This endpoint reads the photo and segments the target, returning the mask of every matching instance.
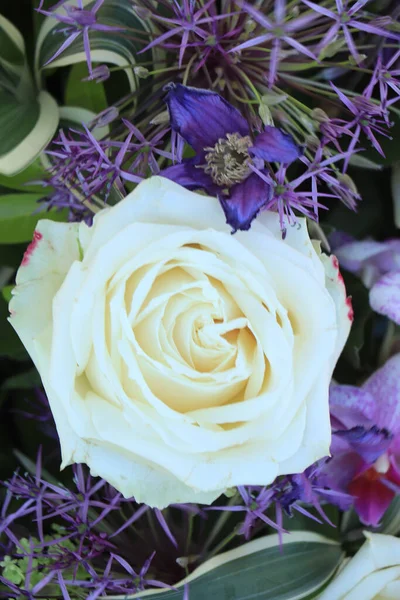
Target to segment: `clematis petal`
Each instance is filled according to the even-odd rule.
[[[255,140],[254,145],[249,149],[249,153],[268,162],[276,162],[289,164],[300,157],[303,153],[302,147],[298,146],[292,136],[284,132],[280,129],[272,126],[266,126],[263,133],[259,134]]]
[[[197,153],[202,152],[204,148],[214,146],[220,138],[225,138],[228,133],[237,133],[243,136],[249,135],[249,126],[246,120],[235,107],[231,105],[217,93],[203,89],[189,87],[179,84],[175,84],[170,89],[165,99],[168,106],[172,128],[184,138],[186,142],[192,146]]]
[[[161,171],[160,175],[190,190],[202,189],[206,190],[208,194],[216,196],[218,192],[218,186],[212,181],[211,177],[204,172],[204,169],[199,168],[193,159],[182,163],[171,166]]]
[[[219,199],[226,217],[227,223],[232,226],[234,233],[238,230],[249,230],[252,221],[265,203],[269,200],[271,191],[270,186],[255,174],[251,174],[246,180],[232,187],[229,198],[219,193]]]
[[[380,314],[385,315],[396,323],[400,325],[400,270],[390,272],[380,278],[370,290],[370,304],[373,310]]]
[[[375,397],[377,404],[376,424],[381,428],[385,428],[394,434],[400,433],[400,354],[396,354],[386,362],[384,366],[377,370],[363,385],[363,390]]]

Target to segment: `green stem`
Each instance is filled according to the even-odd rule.
[[[204,553],[212,543],[227,521],[232,513],[229,511],[222,511],[213,528],[205,542],[203,546]],[[226,506],[231,506],[237,503],[241,496],[237,493],[232,497],[231,497]]]
[[[210,552],[207,556],[207,560],[211,558],[217,554],[235,538],[237,534],[237,528],[236,528],[227,536],[212,550]]]

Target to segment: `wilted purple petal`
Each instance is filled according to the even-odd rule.
[[[271,126],[266,126],[263,133],[259,134],[255,140],[254,145],[249,149],[249,153],[254,156],[258,157],[268,162],[277,162],[285,164],[289,164],[300,157],[303,153],[302,147],[298,146],[291,135],[278,128]]]
[[[334,422],[332,423],[334,428],[351,428],[362,425],[366,427],[370,426],[376,422],[377,403],[373,395],[368,390],[348,385],[332,385],[330,389],[330,394],[329,398],[331,418]]]
[[[376,398],[378,407],[376,417],[376,423],[380,428],[385,428],[395,435],[400,432],[400,354],[397,354],[391,358],[364,383],[363,389]]]
[[[200,189],[204,189],[211,195],[216,195],[218,191],[218,186],[214,183],[209,175],[205,173],[204,169],[198,168],[194,163],[194,161],[190,160],[182,163],[174,165],[165,169],[160,172],[160,176],[167,178],[190,190]]]
[[[370,304],[373,310],[380,314],[385,315],[399,325],[400,325],[400,270],[384,274],[375,284],[370,291]]]
[[[227,220],[227,223],[232,226],[234,233],[238,230],[249,230],[252,221],[262,207],[270,198],[271,192],[271,188],[269,184],[261,179],[257,174],[253,173],[244,181],[233,186],[230,191],[230,196],[226,197],[220,194],[219,198]]]
[[[218,94],[209,90],[187,87],[177,83],[169,91],[165,100],[169,108],[171,126],[178,133],[199,153],[205,148],[214,146],[220,138],[225,138],[228,133],[237,133],[242,136],[249,135],[249,125],[241,113]]]

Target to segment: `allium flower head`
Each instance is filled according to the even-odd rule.
[[[66,26],[56,30],[64,34],[66,39],[61,45],[53,56],[47,61],[46,65],[52,62],[66,50],[77,39],[82,35],[84,48],[88,67],[90,75],[92,75],[92,63],[90,51],[90,31],[116,32],[124,29],[119,27],[102,24],[97,21],[97,13],[100,8],[104,4],[104,0],[96,0],[90,10],[83,8],[83,0],[77,0],[77,6],[72,6],[64,2],[56,4],[51,11],[42,8],[44,0],[41,1],[37,11],[44,15],[55,19]],[[66,13],[54,12],[54,9],[58,6],[62,6]]]

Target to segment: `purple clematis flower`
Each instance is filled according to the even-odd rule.
[[[362,522],[367,525],[377,526],[393,498],[400,493],[400,354],[396,354],[381,368],[374,373],[360,388],[346,385],[332,385],[330,393],[330,408],[333,433],[331,449],[332,457],[323,468],[322,480],[324,484],[354,496],[354,506]]]
[[[166,97],[172,129],[182,137],[195,151],[196,155],[162,171],[162,175],[190,189],[203,189],[209,194],[218,196],[228,222],[234,230],[249,230],[252,221],[263,206],[271,199],[272,187],[259,173],[265,174],[269,173],[264,168],[264,162],[274,162],[289,164],[301,156],[302,150],[290,135],[275,127],[266,126],[263,132],[254,138],[248,123],[238,110],[215,92],[176,84],[171,86]]]
[[[381,242],[370,239],[359,241],[350,240],[334,250],[340,262],[341,266],[347,270],[360,276],[365,286],[370,289],[370,305],[374,311],[386,316],[400,325],[400,240],[392,239]]]

